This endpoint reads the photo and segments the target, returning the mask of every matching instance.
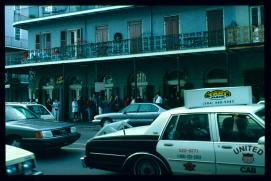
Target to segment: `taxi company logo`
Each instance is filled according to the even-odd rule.
[[[225,97],[229,97],[231,96],[231,92],[227,90],[216,90],[212,91],[209,91],[205,93],[204,97],[207,98],[208,98],[212,100],[221,100],[227,98]]]
[[[244,163],[250,164],[254,162],[254,159],[253,154],[245,153],[247,154],[243,154],[243,158],[242,159]]]
[[[197,165],[192,164],[194,163],[188,162],[185,164],[182,165],[185,167],[185,170],[192,171],[194,171],[196,166]]]

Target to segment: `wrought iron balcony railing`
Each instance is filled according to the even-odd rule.
[[[96,9],[106,7],[108,7],[108,4],[107,6],[103,5],[99,5],[83,6],[59,6],[61,5],[55,6],[57,5],[53,6],[46,5],[48,6],[43,5],[45,6],[30,6],[26,8],[22,8],[14,11],[14,22],[22,21],[36,18],[52,16],[62,14],[87,10]]]
[[[5,37],[5,47],[9,47],[14,48],[24,49],[27,50],[28,48],[28,40],[23,39],[17,40],[16,41],[14,37],[6,36]]]
[[[73,45],[61,47],[57,47],[50,49],[31,50],[27,52],[18,54],[6,55],[6,65],[23,64],[27,63],[44,62],[67,60],[73,60],[87,58],[104,57],[136,54],[139,53],[165,52],[175,50],[182,50],[213,47],[224,46],[224,31],[218,31],[212,32],[200,32],[186,33],[174,35],[162,36],[156,36],[142,37],[134,39],[126,39],[116,42],[117,41],[112,41],[97,43],[78,43],[78,45]],[[249,31],[249,27],[242,27],[238,29],[225,29],[225,46],[232,46],[244,44],[251,44],[264,41],[263,32],[264,31],[260,26],[257,33]]]

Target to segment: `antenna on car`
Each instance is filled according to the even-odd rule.
[[[122,122],[121,124],[124,135],[126,135],[125,130],[124,123]]]

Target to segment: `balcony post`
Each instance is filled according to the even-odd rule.
[[[180,90],[180,55],[177,55],[177,77],[178,81],[177,86],[177,92],[181,91]]]
[[[137,98],[137,80],[136,65],[136,60],[134,57],[133,62],[133,66],[134,80],[134,97],[136,101],[138,101]]]

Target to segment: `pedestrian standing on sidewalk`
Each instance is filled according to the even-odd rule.
[[[72,102],[72,106],[73,120],[74,122],[78,121],[78,103],[75,97],[74,100]]]
[[[52,106],[53,114],[56,120],[59,121],[60,119],[60,104],[58,100],[59,99],[55,99],[55,101],[54,101]]]
[[[46,107],[51,113],[52,111],[52,103],[53,105],[51,98],[48,98],[46,102]]]
[[[79,98],[77,102],[78,102],[78,114],[79,120],[83,120],[84,108],[84,101],[82,97],[83,96],[79,96]]]

